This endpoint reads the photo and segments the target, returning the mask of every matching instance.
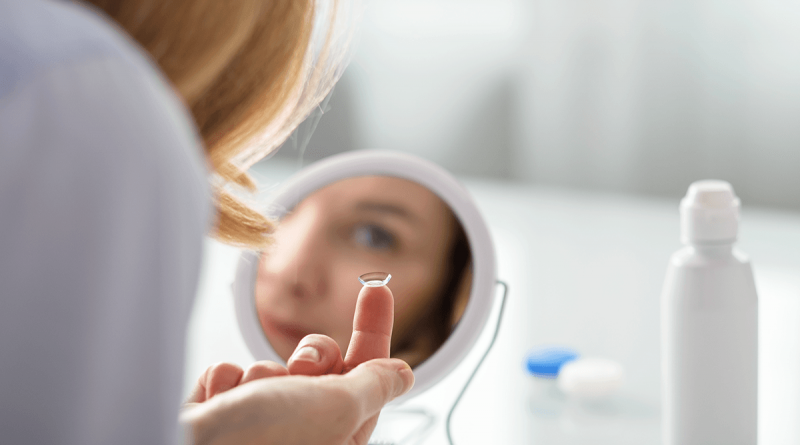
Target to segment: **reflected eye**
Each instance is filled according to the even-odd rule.
[[[353,238],[355,242],[364,246],[369,249],[388,251],[395,247],[396,243],[396,240],[394,235],[385,229],[379,226],[371,224],[356,226],[353,234]]]

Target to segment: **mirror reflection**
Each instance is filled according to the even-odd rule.
[[[324,334],[334,339],[344,354],[349,344],[356,301],[361,285],[356,278],[366,272],[381,270],[392,274],[390,286],[395,299],[395,318],[390,355],[405,360],[413,367],[430,357],[446,340],[463,313],[472,286],[471,251],[462,226],[448,205],[424,186],[401,178],[382,176],[362,176],[337,181],[309,195],[282,219],[274,236],[275,244],[261,255],[255,289],[255,304],[260,323],[266,337],[278,355],[287,360],[301,339],[311,333]]]

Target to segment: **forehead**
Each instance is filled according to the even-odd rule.
[[[362,176],[340,180],[315,192],[302,201],[297,210],[307,204],[348,211],[363,208],[363,204],[377,204],[393,206],[406,211],[415,217],[426,221],[446,219],[451,215],[449,207],[435,194],[425,187],[415,182],[400,178],[384,176]]]

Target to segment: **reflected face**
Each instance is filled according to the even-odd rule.
[[[393,277],[389,285],[395,298],[395,318],[392,342],[392,356],[405,359],[413,366],[424,360],[438,348],[449,333],[469,293],[471,282],[468,272],[469,250],[460,225],[447,205],[425,187],[407,180],[389,177],[367,176],[341,180],[317,191],[305,199],[281,221],[274,236],[275,244],[261,256],[255,295],[257,312],[266,336],[277,353],[286,361],[302,337],[313,332],[334,338],[344,355],[349,344],[356,301],[361,285],[356,278],[365,272],[381,271],[391,273]]]

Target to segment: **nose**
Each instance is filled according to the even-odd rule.
[[[329,247],[324,220],[316,208],[305,206],[282,220],[275,233],[275,243],[268,251],[265,256],[264,266],[270,278],[276,280],[283,292],[295,298],[309,300],[324,298],[328,294]]]

